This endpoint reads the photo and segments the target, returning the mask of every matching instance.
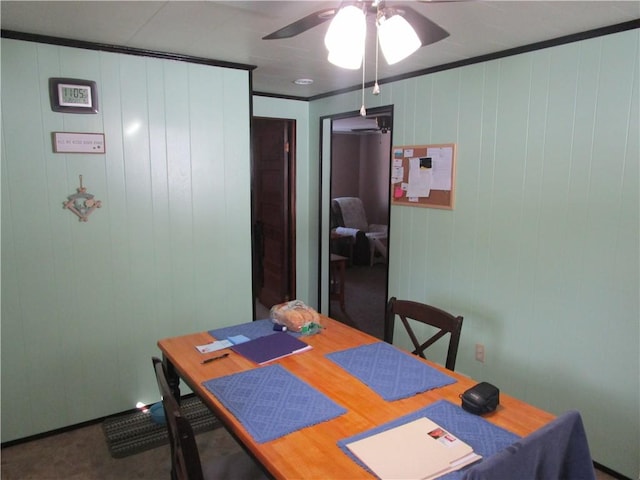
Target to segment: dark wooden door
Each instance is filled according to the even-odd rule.
[[[294,121],[281,119],[261,118],[253,117],[254,189],[254,221],[253,225],[254,239],[254,290],[256,298],[267,308],[295,297],[295,254],[293,250],[294,240],[294,163],[293,158]]]

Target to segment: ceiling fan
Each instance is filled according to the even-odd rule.
[[[412,8],[406,5],[393,4],[392,6],[386,6],[385,0],[375,0],[370,2],[360,1],[343,2],[339,7],[322,9],[304,17],[264,37],[263,40],[270,40],[291,38],[334,18],[338,11],[345,5],[354,5],[364,8],[366,13],[374,18],[381,13],[391,11],[402,16],[414,29],[420,41],[422,47],[439,41],[449,36],[447,31]],[[422,0],[426,3],[448,3],[466,0]]]
[[[365,62],[367,21],[373,18],[376,26],[375,79],[372,94],[377,96],[380,92],[378,81],[378,48],[382,53],[390,66],[406,58],[419,48],[439,41],[449,36],[447,31],[407,5],[389,4],[384,0],[348,0],[342,2],[339,7],[322,9],[300,19],[264,37],[265,40],[282,39],[294,37],[327,21],[332,20],[323,42],[329,52],[327,60],[334,65],[347,69],[362,69],[362,105],[360,111],[361,116],[366,116],[365,99]],[[468,1],[474,0],[421,0],[428,3]]]

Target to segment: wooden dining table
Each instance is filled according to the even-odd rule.
[[[329,420],[301,429],[267,442],[257,443],[243,425],[202,383],[212,379],[261,367],[229,349],[202,355],[195,347],[212,342],[213,338],[207,331],[158,340],[174,393],[179,393],[178,384],[181,379],[204,402],[224,426],[265,469],[272,477],[280,479],[342,479],[375,478],[343,452],[338,445],[339,441],[395,419],[443,399],[460,406],[460,394],[479,382],[459,373],[450,371],[428,360],[420,360],[454,378],[455,383],[397,400],[387,401],[359,380],[327,358],[327,354],[381,341],[361,331],[321,315],[320,322],[323,327],[320,333],[300,338],[312,346],[310,350],[273,361],[288,371],[346,409],[346,413]],[[483,417],[489,422],[520,436],[526,436],[552,420],[555,416],[525,402],[501,392],[499,405],[496,411]],[[222,359],[203,364],[202,359],[229,351],[229,355]]]

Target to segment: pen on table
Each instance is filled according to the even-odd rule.
[[[228,352],[221,355],[214,357],[209,358],[202,361],[201,364],[204,364],[227,357],[229,354]]]

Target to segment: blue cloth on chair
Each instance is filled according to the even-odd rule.
[[[346,413],[346,409],[337,404],[320,392],[295,376],[278,364],[257,368],[203,382],[204,386],[220,400],[224,405],[244,426],[258,443],[266,442],[308,426],[332,419]]]
[[[392,421],[338,442],[340,448],[357,463],[366,468],[349,450],[346,444],[387,430],[407,423],[422,417],[428,418],[472,447],[476,453],[486,458],[503,449],[519,439],[518,436],[491,423],[481,417],[468,413],[460,407],[445,400],[440,400],[428,406]],[[464,470],[452,472],[439,478],[443,480],[457,480],[462,477]],[[503,480],[502,478],[496,477],[492,480]]]
[[[391,401],[400,399],[420,393],[428,390],[455,383],[455,379],[424,363],[416,357],[400,350],[384,341],[331,353],[326,356],[372,389],[386,400]]]
[[[464,480],[485,480],[504,479],[539,480],[595,480],[595,473],[583,424],[580,415],[577,411],[569,411],[543,427],[486,460],[470,468],[464,476]]]

